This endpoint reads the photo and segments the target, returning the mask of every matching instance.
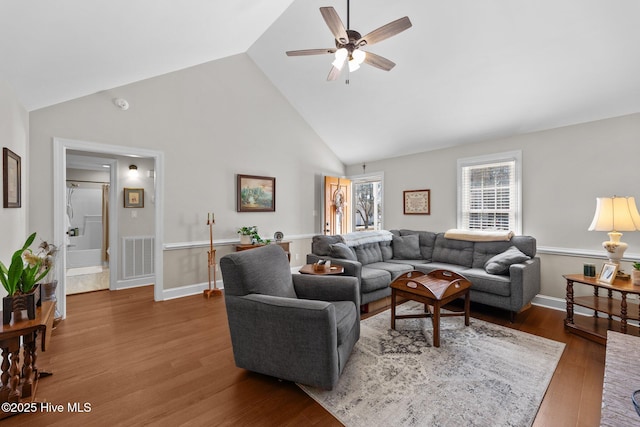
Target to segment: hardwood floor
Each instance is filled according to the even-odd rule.
[[[223,298],[204,299],[201,295],[155,303],[152,286],[114,292],[102,291],[68,297],[68,318],[57,326],[47,352],[39,352],[38,368],[52,371],[53,375],[40,380],[36,395],[37,401],[64,405],[64,412],[22,414],[3,420],[2,426],[76,426],[155,425],[166,426],[193,425],[325,426],[340,425],[338,421],[293,384],[236,368],[234,364]],[[605,347],[564,332],[564,313],[535,306],[518,316],[514,323],[510,323],[508,313],[472,304],[472,316],[478,318],[563,342],[567,345],[533,426],[595,426],[599,425]],[[66,405],[90,403],[90,412],[70,413]]]

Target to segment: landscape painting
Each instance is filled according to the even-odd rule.
[[[237,174],[237,212],[271,212],[275,211],[275,178],[249,175],[243,175]]]

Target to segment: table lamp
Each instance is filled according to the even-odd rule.
[[[640,230],[640,215],[636,206],[634,197],[598,197],[595,214],[588,231],[608,231],[609,240],[601,243],[607,252],[608,259],[613,263],[619,264],[628,245],[620,241],[622,234],[620,231],[633,231]]]

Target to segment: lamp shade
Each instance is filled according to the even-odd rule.
[[[588,231],[633,231],[640,230],[640,215],[636,206],[634,197],[598,197],[595,214]]]

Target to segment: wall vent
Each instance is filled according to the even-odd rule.
[[[122,251],[123,279],[131,279],[153,275],[154,273],[154,236],[129,236],[122,238]]]

